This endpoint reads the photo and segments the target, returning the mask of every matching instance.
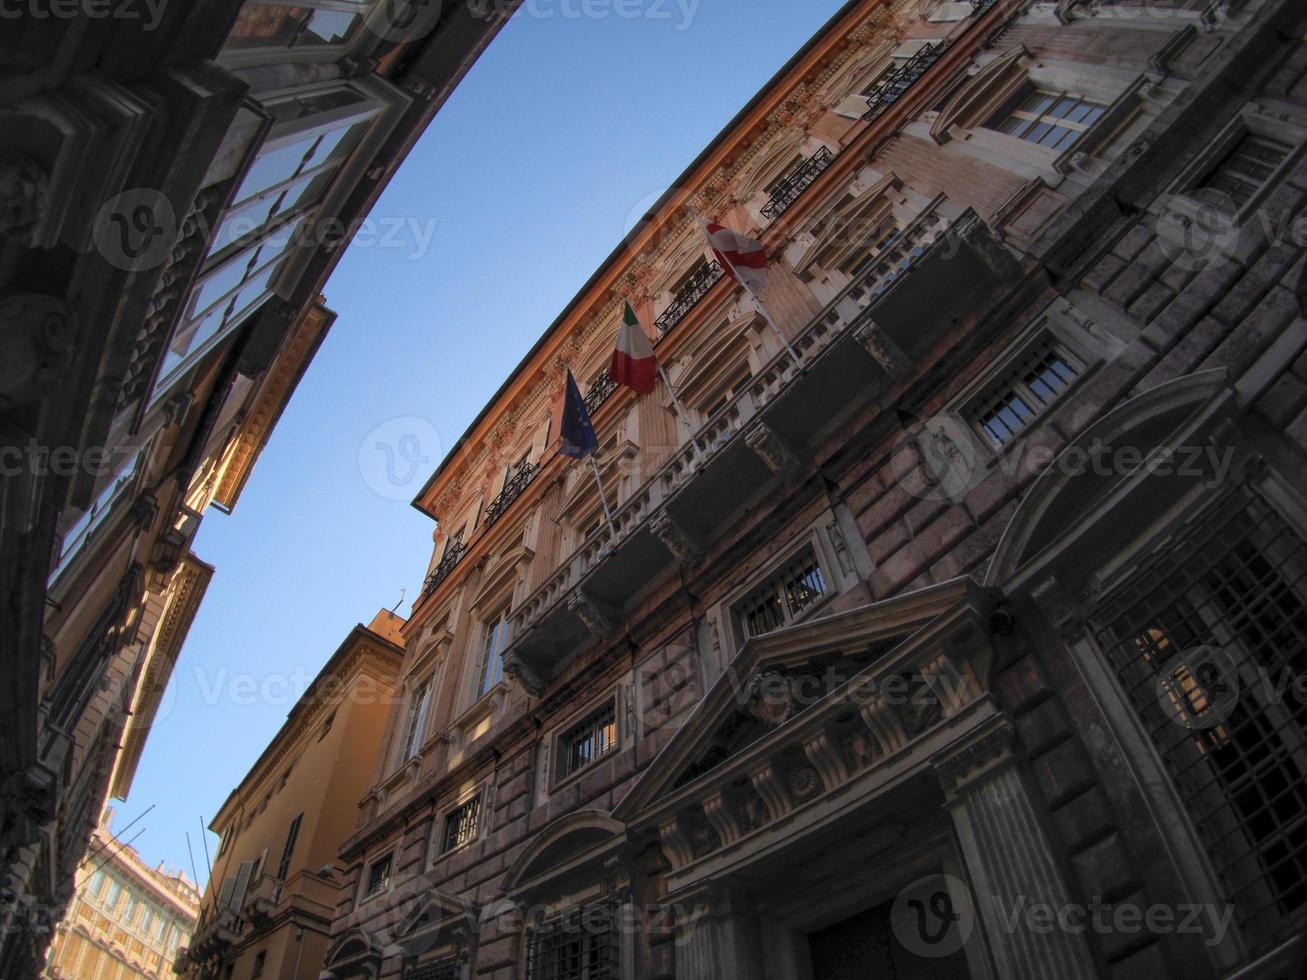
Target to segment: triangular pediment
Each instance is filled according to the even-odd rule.
[[[830,706],[841,691],[893,651],[930,630],[931,625],[964,604],[978,611],[989,607],[982,588],[971,578],[962,578],[771,633],[748,641],[722,677],[718,678],[693,713],[613,811],[613,817],[630,825],[646,807],[705,777],[752,746]]]

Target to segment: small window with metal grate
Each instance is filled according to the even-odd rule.
[[[371,863],[368,869],[364,894],[365,899],[376,895],[388,889],[391,881],[392,855],[387,855]]]
[[[479,829],[479,818],[481,810],[481,795],[478,794],[451,810],[445,817],[441,853],[447,853],[476,839]]]
[[[965,413],[969,421],[992,446],[999,448],[1009,443],[1035,419],[1054,403],[1084,370],[1083,362],[1045,332],[991,384],[973,399]]]
[[[812,546],[808,545],[734,605],[734,613],[743,639],[764,634],[788,625],[827,592],[827,581]]]
[[[617,743],[616,705],[610,699],[604,706],[560,735],[557,742],[557,779],[561,781],[580,771],[616,747]]]
[[[619,980],[620,943],[615,910],[608,906],[591,906],[574,912],[560,920],[540,928],[532,938],[527,980]]]
[[[1276,695],[1285,678],[1300,677],[1307,668],[1307,542],[1266,500],[1248,490],[1233,490],[1215,500],[1170,538],[1171,547],[1155,556],[1103,601],[1093,619],[1096,636],[1130,703],[1157,748],[1243,928],[1262,949],[1286,936],[1307,909],[1307,704]]]
[[[1229,214],[1234,214],[1251,202],[1254,197],[1271,179],[1275,172],[1294,150],[1291,144],[1278,139],[1249,132],[1245,132],[1218,163],[1206,173],[1190,193],[1195,197]]]

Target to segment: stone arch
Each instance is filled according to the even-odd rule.
[[[511,893],[530,880],[599,844],[611,841],[625,834],[625,824],[611,817],[607,811],[588,809],[574,812],[559,818],[542,829],[531,841],[514,862],[505,876],[502,887],[505,893]]]
[[[1100,444],[1110,450],[1129,445],[1146,459],[1152,452],[1175,451],[1186,439],[1192,440],[1197,429],[1223,413],[1234,402],[1224,369],[1216,369],[1178,378],[1136,396],[1098,419],[1062,450],[1034,482],[1002,535],[986,578],[986,585],[1007,589],[1015,580],[1027,578],[1026,572],[1076,536],[1076,527],[1099,506],[1152,476],[1141,469],[1130,475],[1086,473],[1064,464],[1074,454],[1078,458]],[[1139,512],[1136,519],[1145,520],[1148,514]]]

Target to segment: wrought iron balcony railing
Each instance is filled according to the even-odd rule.
[[[982,12],[983,11],[994,5],[997,0],[968,0],[976,13]]]
[[[488,506],[483,527],[488,528],[494,525],[530,484],[538,472],[539,464],[527,464],[522,470],[506,483],[501,491]]]
[[[866,97],[869,108],[869,118],[873,119],[877,117],[901,99],[941,56],[946,46],[943,42],[933,44],[927,43],[902,65],[886,73],[876,84],[874,91]]]
[[[423,595],[429,594],[448,576],[463,558],[467,550],[467,545],[461,541],[450,547],[424,584]]]
[[[823,146],[811,157],[801,164],[775,188],[767,204],[762,207],[761,212],[765,217],[774,220],[786,212],[831,164],[836,157],[830,148]]]
[[[675,327],[725,274],[720,262],[714,261],[708,264],[681,289],[668,308],[655,322],[660,332],[665,334]]]
[[[605,369],[590,386],[588,391],[583,400],[588,414],[593,415],[617,389],[618,385],[611,377],[608,369]]]

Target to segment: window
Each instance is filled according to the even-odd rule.
[[[1250,202],[1292,151],[1292,145],[1276,139],[1246,132],[1219,163],[1204,176],[1192,193],[1196,197],[1229,213],[1235,213]]]
[[[277,879],[284,882],[289,874],[291,858],[293,854],[301,824],[303,814],[301,813],[294,818],[290,825],[277,872]]]
[[[333,710],[324,721],[320,730],[318,737],[318,741],[324,739],[330,732],[332,728],[336,714]]]
[[[155,913],[153,909],[147,906],[142,912],[141,919],[139,926],[139,933],[148,937],[151,933],[155,917]]]
[[[432,683],[428,677],[411,695],[399,762],[401,765],[417,755],[424,740],[432,693]]]
[[[678,297],[692,285],[698,277],[705,275],[708,269],[709,263],[707,257],[700,257],[693,263],[691,267],[670,289],[671,294],[674,298]]]
[[[1263,497],[1238,488],[1217,498],[1169,539],[1169,547],[1155,555],[1103,602],[1092,621],[1099,643],[1148,736],[1153,740],[1240,921],[1251,936],[1264,943],[1307,908],[1307,758],[1307,703],[1275,694],[1282,679],[1302,676],[1307,661],[1307,543]]]
[[[734,397],[747,386],[753,376],[746,367],[730,382],[722,389],[705,410],[704,415],[705,419],[711,419],[721,412]]]
[[[257,953],[255,957],[251,974],[251,978],[257,978],[263,975],[267,954],[266,950],[262,950]]]
[[[459,980],[462,974],[458,961],[448,958],[443,958],[438,960],[425,963],[407,965],[402,975],[402,980]]]
[[[497,616],[485,623],[485,636],[481,660],[478,671],[476,694],[477,698],[484,696],[489,690],[501,681],[503,676],[502,655],[507,644],[509,624],[509,610],[506,606]]]
[[[271,295],[273,283],[286,255],[298,249],[308,214],[321,203],[337,179],[337,173],[378,117],[382,107],[359,88],[344,85],[270,103],[267,107],[277,121],[274,128],[219,221],[203,265],[163,359],[150,403],[155,403],[192,364]]]
[[[1008,443],[1060,396],[1083,370],[1083,363],[1045,333],[996,382],[974,399],[968,413],[971,422],[994,447],[1000,447]]]
[[[105,911],[112,914],[116,908],[120,899],[122,892],[122,887],[116,879],[110,878],[108,891],[103,904]]]
[[[138,454],[130,459],[125,466],[103,489],[89,507],[73,524],[62,537],[58,560],[47,581],[52,584],[66,571],[72,561],[125,494],[136,473],[142,454]]]
[[[133,923],[135,919],[139,903],[139,899],[133,894],[129,892],[124,906],[120,921],[124,925],[130,927]]]
[[[1061,152],[1073,145],[1107,110],[1107,106],[1076,97],[1027,88],[996,113],[986,125],[988,128]]]
[[[441,850],[443,855],[476,839],[478,832],[482,797],[478,794],[450,811],[445,818]]]
[[[92,876],[88,887],[89,893],[93,896],[98,898],[103,892],[106,882],[106,877],[103,870],[97,870]]]
[[[366,886],[363,897],[370,898],[388,889],[391,879],[392,855],[387,855],[375,861],[369,866],[366,881]]]
[[[565,732],[558,738],[557,755],[557,769],[558,779],[564,779],[578,772],[616,747],[617,739],[616,707],[614,701],[610,701],[599,710]]]
[[[792,623],[799,615],[827,592],[825,578],[811,544],[735,605],[736,617],[744,638],[762,635]]]
[[[532,939],[528,969],[528,980],[616,980],[619,976],[620,947],[615,910],[607,906],[593,906],[576,912],[561,921],[542,927]]]
[[[362,3],[351,4],[358,10],[338,10],[316,9],[306,4],[291,6],[269,3],[245,3],[224,47],[226,51],[265,49],[317,47],[344,44],[353,34],[361,20]]]

